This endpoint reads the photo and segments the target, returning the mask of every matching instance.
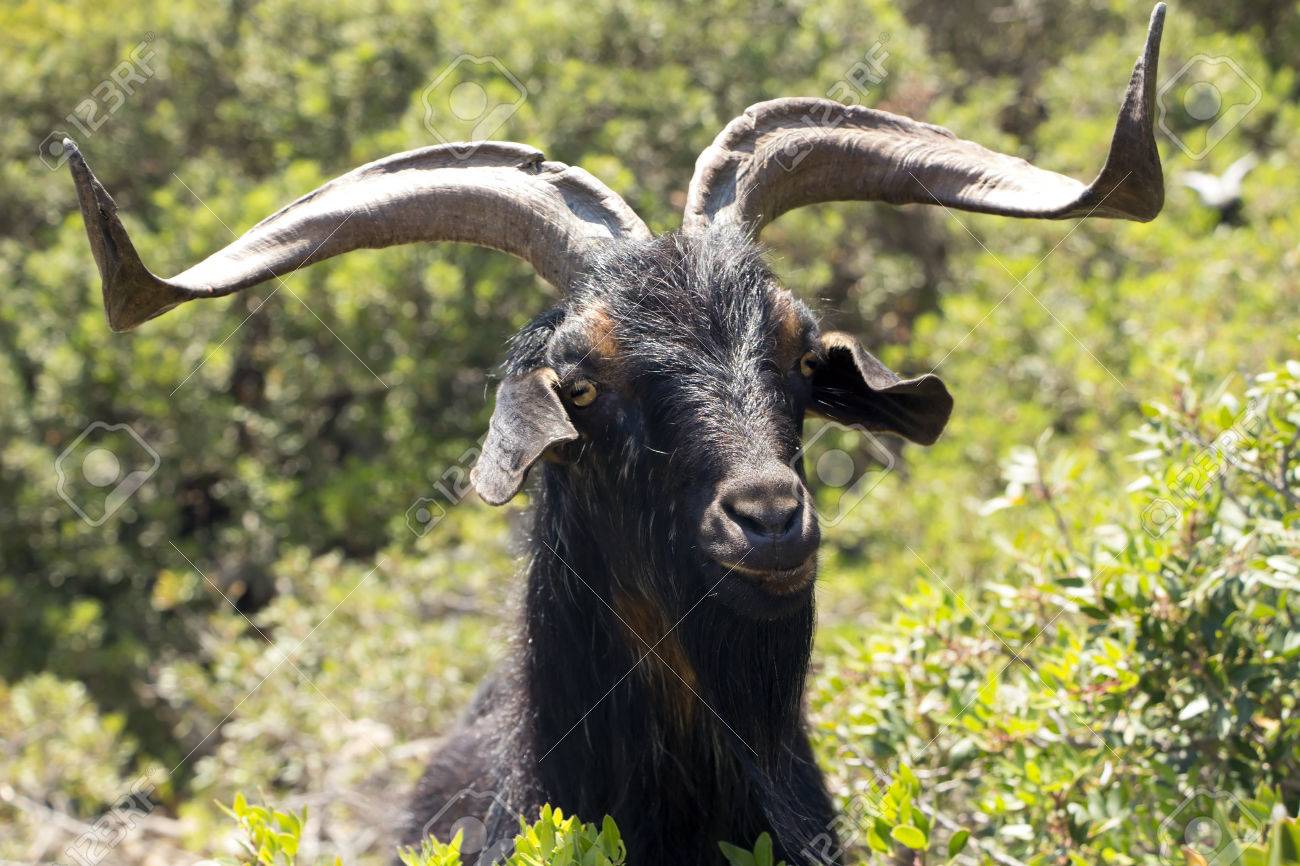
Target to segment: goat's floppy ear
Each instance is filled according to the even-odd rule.
[[[932,373],[905,381],[863,348],[857,339],[842,332],[827,332],[820,337],[823,360],[813,372],[811,411],[842,423],[864,425],[867,429],[894,432],[922,445],[932,444],[944,429],[953,408],[953,399],[942,381]]]
[[[558,376],[551,368],[541,368],[507,377],[497,390],[496,403],[488,434],[471,476],[475,489],[481,498],[492,505],[500,505],[510,500],[521,488],[529,470],[548,448],[577,439],[578,435],[557,392]]]

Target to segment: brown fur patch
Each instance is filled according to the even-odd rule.
[[[615,323],[608,310],[602,305],[597,304],[587,308],[583,313],[581,319],[592,348],[592,355],[606,361],[614,360],[620,351],[615,330]]]
[[[693,719],[697,702],[698,680],[697,675],[677,637],[669,632],[671,626],[659,605],[639,595],[619,593],[615,598],[614,608],[621,619],[629,649],[639,658],[649,653],[640,667],[646,672],[653,688],[673,719],[685,729]]]
[[[776,327],[774,337],[778,359],[784,368],[792,367],[804,352],[804,325],[789,290],[779,289],[774,302],[774,315]]]

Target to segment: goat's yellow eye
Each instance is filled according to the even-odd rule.
[[[800,358],[799,367],[801,374],[806,377],[811,378],[815,371],[820,361],[818,355],[812,351],[808,351]]]
[[[568,395],[570,402],[577,407],[585,407],[591,404],[596,399],[598,392],[595,384],[587,379],[578,379],[569,386]]]

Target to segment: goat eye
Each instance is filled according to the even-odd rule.
[[[799,366],[801,374],[806,377],[811,378],[820,362],[820,360],[816,352],[810,351],[800,357]]]
[[[577,380],[568,388],[568,396],[571,403],[578,407],[587,407],[596,399],[598,392],[595,384],[586,378]]]

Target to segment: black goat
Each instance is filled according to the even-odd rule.
[[[1150,114],[1163,7],[1157,7],[1100,176],[1087,186],[902,117],[815,99],[761,103],[729,125],[698,161],[682,232],[654,238],[620,198],[591,177],[518,145],[487,143],[472,152],[435,147],[390,157],[338,178],[262,222],[230,246],[171,280],[158,279],[140,263],[108,196],[69,141],[72,165],[113,328],[130,328],[188,299],[224,295],[346,250],[422,240],[468,241],[516,253],[567,293],[562,305],[536,319],[514,339],[473,483],[484,500],[499,505],[515,496],[532,466],[542,460],[520,638],[512,662],[489,681],[435,757],[417,791],[406,842],[481,820],[483,832],[465,846],[495,856],[517,828],[517,816],[550,802],[589,819],[612,813],[624,831],[632,865],[718,863],[718,840],[749,844],[764,830],[774,834],[778,856],[799,863],[838,862],[831,806],[803,726],[801,705],[811,646],[818,529],[797,456],[806,412],[930,444],[946,424],[953,401],[936,376],[901,380],[847,335],[823,332],[805,306],[777,284],[755,246],[760,228],[790,208],[839,198],[926,203],[1013,216],[1049,218],[1100,216],[1150,220],[1161,208],[1164,191]]]

